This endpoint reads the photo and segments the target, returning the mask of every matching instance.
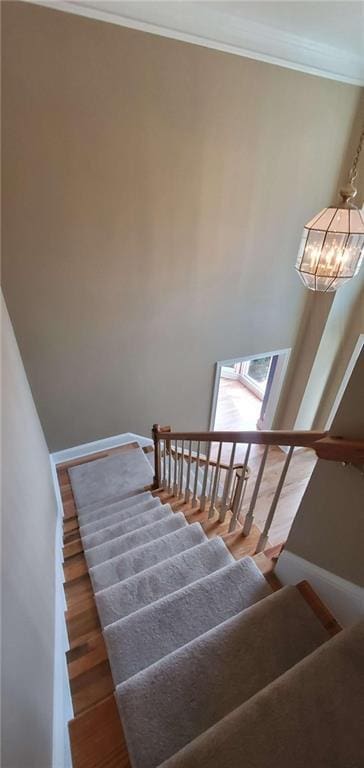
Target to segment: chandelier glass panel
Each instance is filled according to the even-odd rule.
[[[311,290],[325,292],[334,291],[358,273],[364,256],[364,212],[356,207],[351,201],[357,193],[354,183],[358,173],[357,166],[364,139],[364,128],[360,137],[359,143],[349,175],[348,184],[339,191],[342,201],[340,205],[325,208],[318,214],[305,226],[296,262],[296,268],[305,286]]]
[[[352,208],[326,208],[313,218],[305,227],[297,259],[296,267],[305,286],[313,291],[334,291],[358,273],[364,254],[364,217],[362,211]]]

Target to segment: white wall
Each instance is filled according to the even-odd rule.
[[[53,718],[55,623],[55,536],[57,508],[50,467],[49,454],[5,305],[2,299],[1,313],[2,335],[2,623],[2,713],[2,768],[49,768],[52,764],[53,740]],[[59,762],[54,768],[63,768]]]

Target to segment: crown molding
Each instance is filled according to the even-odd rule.
[[[309,74],[360,86],[364,86],[364,61],[362,57],[344,50],[259,23],[248,21],[230,12],[212,8],[210,4],[208,8],[201,3],[189,3],[147,2],[141,3],[123,2],[123,16],[105,7],[101,10],[101,2],[95,5],[87,0],[26,0],[26,2],[85,17],[201,46],[295,70]]]

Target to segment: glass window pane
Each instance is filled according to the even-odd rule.
[[[249,362],[248,370],[247,372],[249,377],[255,381],[259,385],[264,385],[266,381],[268,376],[271,359],[271,357],[265,357],[263,358],[254,359]]]

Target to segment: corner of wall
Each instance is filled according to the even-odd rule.
[[[308,580],[318,595],[343,627],[348,626],[364,616],[364,588],[340,577],[333,573],[285,549],[280,556],[275,571],[276,575],[283,585],[296,584],[303,580]]]

